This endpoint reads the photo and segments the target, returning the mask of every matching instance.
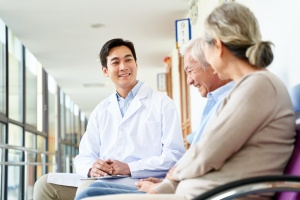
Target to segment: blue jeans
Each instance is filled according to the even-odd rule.
[[[134,187],[118,184],[111,183],[105,182],[93,182],[89,187],[85,189],[77,195],[76,194],[75,200],[79,200],[86,197],[90,197],[97,196],[113,194],[118,194],[137,193],[144,193],[146,192],[138,191],[136,187]]]

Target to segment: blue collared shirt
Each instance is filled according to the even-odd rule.
[[[126,98],[125,99],[122,97],[116,92],[116,96],[121,113],[121,114],[123,118],[130,105],[132,101],[136,95],[141,86],[143,82],[142,81],[138,81],[137,83],[128,94]]]
[[[234,86],[234,82],[232,81],[217,89],[212,92],[209,92],[207,95],[207,102],[203,111],[202,116],[201,122],[196,132],[194,132],[194,136],[191,145],[192,145],[198,142],[201,136],[206,125],[210,119],[217,111],[219,107],[223,101],[226,96],[233,87]]]

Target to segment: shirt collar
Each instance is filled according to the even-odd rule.
[[[232,81],[226,84],[221,87],[220,87],[213,91],[208,93],[207,96],[207,98],[212,98],[216,101],[217,101],[221,98],[223,98],[224,94],[225,96],[230,89],[231,91],[231,89],[234,85],[234,81]]]
[[[135,97],[138,92],[138,91],[143,83],[142,81],[137,80],[137,83],[128,94],[126,98],[130,96]],[[118,93],[116,90],[116,97],[118,101],[120,98],[122,98]]]

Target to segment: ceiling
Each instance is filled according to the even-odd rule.
[[[175,46],[175,20],[185,18],[189,11],[188,0],[153,0],[149,1],[141,0],[30,0],[23,1],[17,0],[0,0],[0,17],[14,34],[18,37],[27,49],[34,55],[62,89],[80,109],[88,116],[98,103],[114,91],[112,83],[102,73],[98,54],[102,46],[107,40],[118,37],[130,40],[135,44],[139,69],[138,78],[156,89],[156,79],[157,73],[165,72],[164,57],[170,56],[172,50]]]

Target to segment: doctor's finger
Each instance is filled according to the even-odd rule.
[[[106,162],[100,161],[102,162],[98,162],[95,164],[95,168],[96,168],[105,172],[109,174],[111,174],[113,170],[113,167],[106,163]]]
[[[101,170],[95,168],[93,169],[92,170],[91,176],[93,177],[98,177],[105,176],[109,175],[105,172]]]
[[[104,161],[100,159],[99,159],[95,162],[101,166],[108,168],[112,166],[110,166],[111,162],[110,164],[111,160],[110,159],[105,161]]]

